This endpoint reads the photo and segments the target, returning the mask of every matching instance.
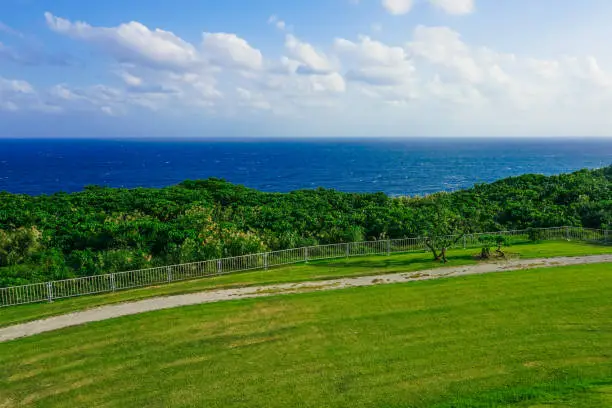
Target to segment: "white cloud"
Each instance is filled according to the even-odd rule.
[[[482,80],[483,74],[481,65],[476,63],[472,51],[461,39],[460,34],[446,27],[430,27],[418,26],[414,32],[413,41],[409,42],[408,49],[410,54],[441,67],[450,68],[444,73],[449,74],[455,74],[470,82],[478,82]]]
[[[475,9],[474,0],[428,0],[432,5],[440,9],[449,14],[459,15],[463,15],[472,13]]]
[[[132,87],[136,87],[141,86],[143,82],[141,78],[138,77],[127,72],[121,72],[120,76],[124,81],[126,84]]]
[[[39,94],[35,87],[28,82],[23,80],[9,79],[0,76],[0,111],[7,111],[11,112],[24,111],[31,111],[52,113],[59,110],[57,107],[44,101]]]
[[[415,68],[404,47],[388,45],[374,40],[367,36],[359,36],[359,41],[355,42],[344,39],[336,39],[334,43],[334,49],[342,59],[344,65],[349,67],[346,73],[346,77],[349,81],[358,82],[375,86],[393,86],[406,85],[412,81]]]
[[[251,69],[260,69],[263,64],[263,57],[260,51],[251,47],[248,42],[234,34],[220,33],[204,33],[203,42],[203,50],[205,55],[214,63],[221,66]]]
[[[116,116],[117,114],[111,107],[107,106],[104,106],[100,108],[101,111],[106,114],[110,116]]]
[[[268,24],[272,24],[276,26],[279,30],[284,31],[287,29],[287,25],[285,21],[279,19],[276,15],[272,15],[268,20]]]
[[[346,75],[349,80],[367,83],[375,86],[379,85],[384,86],[400,85],[412,79],[411,76],[415,69],[411,64],[405,64],[407,65],[392,67],[380,66],[376,67],[360,68],[349,70]]]
[[[87,23],[73,22],[47,14],[48,24],[54,31],[99,47],[116,60],[108,67],[117,85],[103,84],[81,87],[62,84],[46,89],[38,89],[24,81],[0,79],[0,109],[7,111],[26,110],[51,111],[87,111],[116,116],[143,109],[186,118],[202,114],[236,118],[251,114],[260,119],[269,117],[272,124],[280,114],[302,132],[317,123],[322,134],[345,127],[345,134],[373,129],[373,123],[382,125],[381,133],[393,134],[405,131],[465,134],[480,132],[492,134],[513,131],[529,132],[532,124],[534,134],[543,129],[579,129],[578,123],[612,124],[607,112],[612,109],[612,70],[594,56],[543,58],[504,52],[468,42],[456,31],[447,27],[418,26],[400,42],[392,44],[362,34],[353,39],[339,38],[314,44],[291,34],[285,34],[284,56],[266,56],[246,40],[233,33],[203,33],[202,45],[193,45],[166,30],[152,30],[135,21],[109,28],[91,26]],[[473,11],[473,2],[426,0],[448,13],[463,14]],[[398,2],[391,5],[397,13],[409,12],[411,4]],[[281,20],[273,15],[268,23],[277,25]]]
[[[95,27],[83,22],[74,22],[45,13],[46,20],[49,27],[56,32],[81,40],[97,44],[119,61],[125,63],[134,63],[159,68],[179,68],[183,70],[191,70],[198,69],[205,60],[222,67],[231,67],[253,69],[261,68],[263,59],[260,51],[251,47],[247,41],[234,34],[226,33],[203,33],[202,49],[198,49],[193,45],[177,36],[171,32],[160,29],[151,30],[142,24],[134,21],[114,27]]]
[[[346,84],[343,77],[337,73],[331,73],[333,74],[311,76],[310,78],[314,92],[327,92],[340,93],[345,92],[346,88]]]
[[[50,89],[49,93],[55,97],[65,100],[72,100],[81,99],[80,95],[77,95],[64,84],[58,84]]]
[[[20,80],[10,80],[0,77],[0,89],[5,92],[9,92],[19,94],[34,94],[34,89],[30,83],[26,81]]]
[[[394,15],[401,15],[406,14],[410,12],[413,6],[413,0],[382,0],[382,4],[385,9],[390,13]]]
[[[18,89],[23,87],[16,84],[16,81],[12,80],[5,79],[0,76],[0,111],[11,111],[13,112],[19,110],[19,107],[16,103],[15,99],[19,93]]]
[[[157,66],[173,68],[183,68],[191,65],[198,60],[198,54],[195,47],[175,35],[171,32],[159,29],[151,30],[142,24],[134,21],[110,28],[104,27],[95,27],[83,22],[73,22],[53,15],[48,12],[44,14],[48,26],[56,32],[81,40],[94,43],[103,48],[121,62],[134,62]]]
[[[334,43],[335,50],[340,54],[348,57],[354,59],[357,63],[365,65],[380,65],[393,66],[406,60],[407,55],[405,51],[402,47],[397,47],[389,46],[378,41],[373,40],[367,36],[360,36],[358,44],[354,42],[344,39],[336,39]]]
[[[291,34],[287,34],[285,42],[285,47],[291,56],[296,60],[300,62],[301,67],[305,68],[305,72],[328,74],[334,71],[332,63],[324,53],[318,51],[310,44],[301,41]]]
[[[271,106],[270,104],[261,93],[252,91],[240,87],[236,89],[236,91],[239,99],[240,105],[259,110],[270,110]]]
[[[445,12],[446,13],[456,15],[463,15],[472,13],[475,8],[474,0],[427,0],[432,6]],[[414,6],[414,0],[382,0],[382,5],[391,15],[403,15],[409,13]]]

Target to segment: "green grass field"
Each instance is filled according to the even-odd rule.
[[[612,268],[610,263],[503,273],[246,300],[186,307],[132,316],[52,332],[0,345],[0,407],[18,406],[63,407],[441,407],[612,407]]]
[[[276,268],[266,271],[248,272],[176,283],[99,295],[60,300],[50,304],[34,304],[0,309],[0,327],[108,304],[137,300],[158,296],[182,294],[214,289],[317,280],[345,277],[416,271],[444,266],[439,263],[433,262],[429,253],[422,252],[399,255],[387,256],[360,257],[310,263]],[[521,259],[564,256],[591,255],[612,253],[612,246],[596,246],[577,242],[556,241],[536,244],[515,245],[507,250],[519,254]],[[445,266],[467,265],[477,263],[472,256],[478,252],[477,248],[466,250],[454,250],[449,252],[450,263]]]

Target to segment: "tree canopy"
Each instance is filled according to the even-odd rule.
[[[597,228],[612,227],[612,166],[606,168],[553,176],[529,175],[514,177],[452,193],[439,193],[424,197],[390,197],[382,193],[344,193],[328,189],[304,190],[287,193],[266,193],[216,179],[189,181],[167,188],[122,189],[88,186],[82,192],[35,196],[21,195],[0,192],[0,286],[91,275],[303,246],[344,242],[426,236],[439,240],[441,236],[462,233],[570,225]],[[450,243],[436,242],[438,248],[445,248]]]

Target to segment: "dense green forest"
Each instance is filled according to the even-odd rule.
[[[34,196],[0,193],[0,286],[7,286],[201,260],[309,245],[466,232],[475,232],[569,225],[599,228],[612,227],[612,166],[603,169],[582,171],[556,176],[527,175],[510,178],[452,193],[440,193],[424,197],[393,198],[381,193],[365,194],[345,193],[324,189],[296,191],[289,193],[266,193],[214,179],[184,182],[176,186],[159,189],[119,189],[90,186],[80,193]]]

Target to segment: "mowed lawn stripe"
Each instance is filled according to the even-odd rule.
[[[151,407],[387,407],[476,406],[479,397],[487,407],[538,402],[580,384],[598,384],[599,390],[612,380],[612,267],[608,263],[476,276],[219,303],[165,310],[76,327],[3,344],[0,348],[0,406],[62,407],[66,406]],[[540,386],[544,392],[533,392]]]

